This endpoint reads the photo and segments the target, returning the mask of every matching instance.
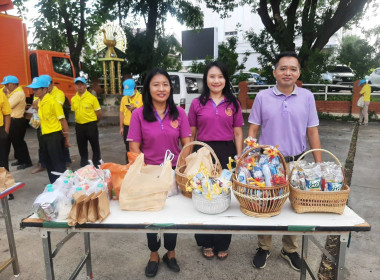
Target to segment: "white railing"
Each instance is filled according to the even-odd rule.
[[[313,88],[313,90],[317,87],[322,88],[318,91],[313,91],[314,96],[315,95],[324,95],[326,101],[327,99],[328,101],[328,95],[337,95],[348,96],[352,95],[352,86],[345,85],[327,84],[303,84],[302,87],[307,88]],[[248,95],[253,95],[257,94],[260,90],[274,87],[276,85],[249,85],[248,88],[249,90]],[[380,92],[373,92],[372,91],[371,96],[380,96]],[[239,93],[239,89],[238,86],[234,86],[235,91]],[[337,90],[343,90],[334,92],[332,90],[335,88],[339,89]]]

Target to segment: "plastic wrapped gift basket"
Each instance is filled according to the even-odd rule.
[[[194,207],[199,211],[206,214],[217,214],[221,213],[225,211],[229,208],[231,201],[231,192],[225,193],[215,196],[210,200],[206,197],[208,195],[203,194],[193,191],[192,194],[192,199]]]
[[[186,191],[186,186],[188,182],[189,178],[184,173],[186,166],[185,153],[190,150],[194,148],[194,146],[198,146],[205,147],[209,150],[212,156],[213,160],[213,164],[211,172],[212,176],[220,173],[222,169],[219,160],[211,147],[205,143],[198,141],[194,141],[185,145],[182,149],[178,157],[177,164],[175,169],[176,177],[176,181],[178,185],[181,190],[183,195],[189,198],[192,198],[192,191]]]
[[[250,216],[259,217],[271,217],[279,214],[281,209],[289,195],[289,187],[286,178],[286,163],[283,156],[276,147],[253,144],[253,146],[246,150],[237,162],[235,172],[233,176],[233,191],[235,196],[240,204],[240,208],[243,213]]]
[[[342,214],[347,202],[350,190],[349,186],[346,183],[346,179],[342,165],[335,155],[328,151],[323,149],[313,149],[304,153],[295,163],[289,175],[290,194],[289,198],[293,208],[297,213],[316,212],[322,212]],[[302,169],[299,169],[300,161],[308,154],[315,151],[321,151],[327,153],[333,157],[339,166],[342,178],[341,182],[335,182],[333,176],[330,181],[324,178],[325,175],[314,179],[312,183],[306,182],[307,186],[304,190],[295,185],[298,181],[294,178],[295,172],[298,172]],[[315,187],[318,191],[309,190]],[[320,185],[318,187],[318,181]]]

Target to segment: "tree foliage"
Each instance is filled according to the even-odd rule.
[[[83,0],[76,1],[70,0],[40,0],[36,6],[41,16],[35,19],[34,24],[36,28],[36,40],[34,43],[38,49],[47,49],[57,51],[64,51],[68,48],[77,76],[79,73],[79,67],[80,57],[84,47],[92,41],[92,35],[109,16],[106,14],[99,13],[99,1],[93,0],[89,6],[89,1]]]
[[[140,46],[141,55],[137,58],[131,57],[130,61],[134,60],[138,62],[140,66],[135,66],[139,69],[139,73],[145,72],[157,65],[171,65],[173,62],[173,55],[157,64],[157,55],[163,59],[162,55],[170,50],[163,50],[168,46],[174,46],[174,53],[178,49],[173,42],[173,38],[165,38],[163,24],[167,19],[168,15],[174,16],[180,23],[192,28],[198,28],[203,26],[203,14],[200,8],[191,1],[181,0],[170,0],[166,1],[152,0],[131,1],[109,0],[102,0],[102,5],[103,9],[108,11],[109,14],[113,15],[115,20],[118,16],[120,23],[126,22],[120,19],[123,15],[123,11],[128,11],[128,16],[133,17],[140,17],[144,18],[146,28],[144,32],[140,32],[136,34],[136,38],[130,38],[133,40],[137,40],[136,44]],[[129,49],[135,43],[129,43]],[[144,70],[139,67],[144,65]],[[132,53],[131,49],[128,50]]]
[[[343,38],[341,47],[337,59],[340,63],[348,65],[353,69],[358,79],[363,78],[370,73],[370,69],[378,67],[380,64],[380,55],[376,51],[374,47],[370,45],[366,40],[362,39],[357,36],[347,36]]]
[[[132,28],[126,28],[125,31],[128,43],[128,48],[126,52],[126,63],[123,64],[123,73],[144,74],[152,67],[147,67],[146,55],[149,50],[146,44],[146,32],[142,31],[134,33]],[[173,71],[179,71],[182,67],[180,60],[180,55],[182,50],[178,41],[172,36],[159,36],[157,39],[157,46],[153,49],[152,60],[148,65],[159,67]]]
[[[251,4],[252,8],[257,11],[265,27],[259,35],[253,32],[247,32],[247,37],[253,49],[261,54],[259,61],[263,68],[267,68],[268,78],[271,75],[268,66],[275,60],[275,55],[282,51],[294,51],[298,52],[301,62],[301,80],[309,82],[318,82],[320,79],[320,74],[324,72],[327,65],[323,62],[327,61],[331,54],[331,50],[324,49],[329,40],[339,29],[348,24],[351,20],[356,20],[363,10],[365,4],[371,2],[371,0],[328,0],[324,1],[312,0],[276,0],[272,1],[262,0],[247,0],[243,3]],[[300,38],[301,42],[299,47],[295,45],[296,38]]]
[[[233,36],[228,38],[226,42],[222,42],[222,43],[218,45],[218,56],[217,60],[223,62],[226,66],[228,70],[229,75],[232,76],[236,71],[244,69],[244,63],[246,62],[248,53],[244,56],[242,64],[239,64],[238,59],[238,53],[236,53],[237,37]],[[192,65],[189,67],[189,71],[193,73],[202,73],[205,71],[206,65],[214,60],[214,58],[208,55],[204,61],[205,62],[199,61],[193,61]]]

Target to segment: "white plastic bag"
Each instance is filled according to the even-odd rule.
[[[358,100],[357,102],[357,106],[362,108],[363,106],[364,108],[364,100],[362,95]]]
[[[170,197],[178,194],[179,192],[178,186],[176,180],[176,175],[175,170],[172,170],[173,178],[173,183],[172,183],[169,191],[168,192],[168,197]]]

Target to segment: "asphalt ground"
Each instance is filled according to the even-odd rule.
[[[371,232],[352,233],[351,244],[347,251],[344,279],[352,280],[367,279],[380,279],[380,255],[378,251],[380,240],[380,211],[378,204],[380,197],[380,174],[378,170],[380,165],[380,123],[371,123],[366,127],[360,127],[349,201],[350,207],[373,226]],[[156,279],[299,279],[299,273],[290,268],[287,262],[280,257],[281,244],[281,236],[274,236],[272,252],[265,269],[254,269],[250,263],[257,247],[257,235],[233,235],[229,257],[223,261],[215,259],[210,261],[202,257],[192,234],[178,234],[176,256],[182,271],[178,274],[170,271],[161,261]],[[94,279],[146,279],[144,271],[149,255],[145,233],[121,233],[107,232],[91,234],[92,263]],[[9,202],[21,273],[18,279],[45,279],[45,271],[41,238],[37,229],[28,228],[20,230],[20,221],[32,213],[32,202],[49,182],[46,171],[31,175],[31,168],[20,171],[11,166],[11,172],[17,181],[25,182],[26,186],[15,193],[15,199]],[[329,150],[344,164],[346,160],[355,124],[351,122],[331,121],[321,121],[319,129],[323,149]],[[79,262],[84,250],[82,235],[77,234],[64,246],[54,260],[55,279],[68,279],[74,269]],[[99,128],[102,157],[105,162],[124,163],[125,146],[119,134],[119,126],[102,126]],[[33,163],[36,164],[38,160],[38,145],[36,131],[30,128],[27,132],[26,138]],[[4,222],[0,219],[0,264],[9,257],[9,251]],[[71,157],[73,161],[72,168],[75,170],[79,168],[79,156],[75,138],[74,126],[70,126]],[[315,274],[318,270],[322,255],[314,244],[309,244],[309,260]],[[14,279],[12,268],[8,267],[0,275],[0,279]],[[63,233],[53,233],[52,238],[52,248],[66,235]],[[85,269],[76,279],[86,279]],[[323,245],[326,238],[322,236],[318,238]],[[161,258],[165,252],[163,246],[159,252]],[[10,154],[10,162],[13,162],[13,149]],[[244,129],[246,137],[248,125]],[[300,236],[297,242],[301,243]]]

